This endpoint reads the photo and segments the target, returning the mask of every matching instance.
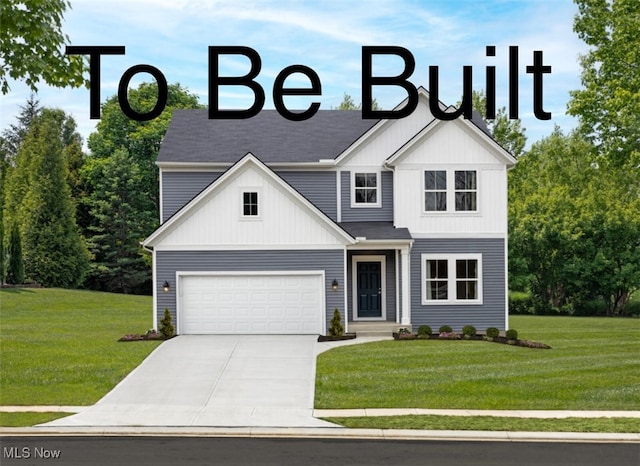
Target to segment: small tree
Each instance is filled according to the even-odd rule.
[[[331,319],[329,331],[329,335],[333,337],[338,337],[344,335],[344,328],[341,321],[341,315],[339,309],[335,308],[332,319]]]
[[[161,321],[160,333],[166,338],[170,338],[174,335],[175,331],[174,327],[172,323],[172,319],[171,314],[168,308],[165,308],[163,317]]]
[[[24,281],[24,267],[22,251],[21,240],[17,222],[13,221],[9,239],[8,253],[9,257],[6,279],[7,283],[12,284],[22,284]]]

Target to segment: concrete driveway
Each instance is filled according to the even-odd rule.
[[[51,422],[46,426],[223,426],[227,427],[246,426],[281,427],[335,427],[335,425],[312,417],[314,397],[317,336],[204,336],[194,335],[177,337],[162,344],[136,369],[94,406],[78,414]]]

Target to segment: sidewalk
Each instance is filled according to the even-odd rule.
[[[476,410],[454,409],[426,409],[414,408],[392,409],[367,408],[363,409],[315,409],[313,415],[318,418],[359,417],[395,416],[416,415],[455,416],[480,416],[547,419],[582,418],[640,418],[640,411],[582,411],[540,410]]]
[[[422,415],[449,416],[480,416],[547,419],[582,418],[640,418],[640,411],[593,411],[537,410],[481,410],[447,409],[395,408],[397,409],[364,408],[360,409],[316,409],[312,412],[315,418],[364,417]],[[45,412],[80,413],[92,406],[0,406],[0,412]]]
[[[355,429],[339,427],[311,428],[229,427],[165,427],[159,426],[147,427],[141,426],[119,427],[115,426],[87,427],[67,427],[38,426],[34,427],[14,428],[0,427],[0,435],[9,436],[174,436],[281,438],[337,438],[395,440],[482,441],[535,442],[640,443],[640,433],[603,433],[480,431],[364,429]],[[561,419],[569,417],[584,418],[613,417],[640,418],[640,411],[529,411],[477,410],[415,409],[351,409],[347,410],[314,410],[314,417],[340,417],[426,415],[455,416],[483,416]],[[91,406],[0,406],[0,412],[56,412],[79,413]]]

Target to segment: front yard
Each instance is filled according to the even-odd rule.
[[[478,341],[385,341],[338,348],[320,355],[317,362],[316,408],[373,408],[377,407],[509,409],[640,410],[640,319],[513,316],[510,324],[520,332],[520,338],[544,342],[552,346],[551,350],[531,349]],[[49,289],[0,289],[0,405],[91,405],[101,398],[145,358],[161,342],[153,341],[121,343],[116,340],[128,333],[144,333],[150,325],[151,298],[84,291]],[[458,418],[438,416],[405,416],[398,418],[333,419],[349,427],[504,430],[548,430],[617,432],[640,431],[640,421],[627,419],[527,420],[488,418]],[[60,413],[0,413],[0,425],[9,426],[33,425],[65,415]]]
[[[520,338],[543,342],[551,346],[550,350],[532,349],[478,341],[387,341],[337,348],[320,355],[317,363],[315,408],[414,408],[503,409],[600,410],[640,410],[640,319],[516,316],[511,316],[511,326],[519,331]]]
[[[151,341],[132,343],[119,343],[117,339],[130,332],[144,333],[151,325],[151,297],[72,290],[50,289],[1,289],[0,294],[0,382],[0,405],[92,405],[107,393],[148,355],[160,343]]]

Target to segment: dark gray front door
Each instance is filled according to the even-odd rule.
[[[378,318],[382,317],[381,295],[382,295],[381,270],[381,262],[357,262],[357,285],[358,307],[358,318]]]

